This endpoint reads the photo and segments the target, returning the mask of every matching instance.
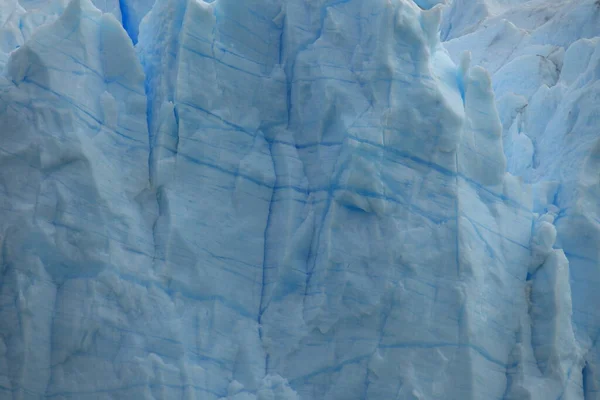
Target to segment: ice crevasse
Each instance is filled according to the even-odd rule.
[[[600,219],[599,118],[596,106],[600,100],[600,15],[593,1],[551,2],[461,1],[444,4],[425,0],[98,0],[5,0],[0,11],[0,399],[205,399],[209,400],[406,399],[600,399],[599,299]],[[558,35],[566,15],[578,21],[577,30]],[[490,48],[504,56],[492,59]]]

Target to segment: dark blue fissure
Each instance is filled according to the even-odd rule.
[[[119,0],[119,7],[121,15],[122,23],[123,28],[131,39],[134,45],[137,44],[138,36],[138,28],[137,24],[133,21],[131,17],[129,8],[127,4],[127,0]]]

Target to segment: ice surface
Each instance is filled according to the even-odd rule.
[[[599,331],[600,191],[600,113],[600,6],[593,1],[284,0],[5,0],[0,11],[0,399],[222,399],[239,400],[378,399],[599,399]]]

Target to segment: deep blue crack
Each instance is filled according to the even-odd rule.
[[[130,13],[129,7],[126,0],[119,0],[119,9],[121,14],[122,20],[122,25],[124,29],[128,35],[131,39],[134,45],[137,44],[138,36],[138,26],[132,20]]]
[[[505,375],[506,383],[505,390],[501,398],[503,400],[507,399],[513,384],[513,373],[509,371],[515,368],[513,368],[507,367],[506,370]]]
[[[586,361],[585,364],[582,370],[582,379],[583,395],[583,399],[585,400],[589,397],[587,395],[589,394],[591,390],[590,386],[589,377],[588,375],[590,374],[589,365]]]
[[[460,229],[459,227],[460,223],[460,216],[459,193],[459,187],[458,174],[459,176],[458,167],[458,152],[455,156],[455,167],[457,172],[455,182],[456,193],[455,204],[456,229],[455,246],[455,262],[456,274],[459,278],[461,273],[460,254],[460,239],[459,235]]]
[[[275,190],[272,190],[269,202],[267,218],[263,238],[263,253],[262,276],[261,285],[259,306],[257,320],[258,326],[259,338],[263,343],[263,337],[262,320],[263,314],[266,308],[265,303],[265,289],[267,282],[267,272],[268,264],[267,266],[268,252],[269,232],[272,221],[273,205],[275,194]],[[267,375],[269,371],[269,366],[270,356],[267,349],[264,349],[265,353],[264,374]],[[278,177],[276,169],[276,164],[273,160],[272,147],[270,143],[269,148],[273,167],[273,171],[276,178],[274,185],[277,185]]]

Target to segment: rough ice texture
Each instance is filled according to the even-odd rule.
[[[233,400],[386,399],[600,399],[598,332],[600,212],[599,161],[600,37],[600,7],[593,1],[560,1],[300,0],[121,0],[5,1],[0,12],[0,399],[228,399]]]
[[[533,212],[543,215],[534,224],[532,247],[535,264],[542,265],[541,272],[548,265],[557,270],[552,278],[544,274],[544,290],[548,292],[550,283],[573,311],[560,322],[560,311],[556,310],[554,326],[561,329],[572,325],[575,336],[563,351],[565,363],[543,383],[527,382],[527,369],[514,369],[512,398],[575,398],[600,399],[600,350],[598,343],[600,316],[595,306],[600,300],[598,288],[600,284],[600,215],[599,200],[600,115],[597,109],[600,99],[600,3],[596,1],[528,1],[521,5],[507,6],[500,12],[486,17],[477,31],[461,36],[466,24],[459,25],[457,32],[450,28],[448,36],[455,38],[444,44],[455,61],[459,61],[462,50],[472,50],[473,61],[487,67],[492,73],[499,114],[503,125],[503,139],[509,172],[521,176],[532,185],[534,195]],[[565,254],[558,257],[547,252],[549,242]],[[531,274],[533,289],[540,286],[540,272]],[[531,356],[524,352],[516,358],[523,366]],[[568,383],[562,386],[550,381],[559,376]],[[558,360],[562,357],[559,350],[553,357]],[[533,331],[537,322],[532,313]],[[470,6],[476,9],[479,2],[473,2]],[[455,20],[461,15],[456,7]],[[547,354],[552,348],[547,347],[542,351]],[[551,310],[551,305],[539,308]],[[545,317],[544,326],[550,321]]]

